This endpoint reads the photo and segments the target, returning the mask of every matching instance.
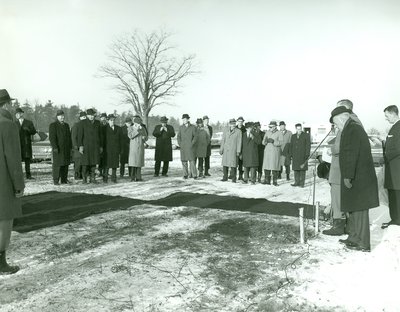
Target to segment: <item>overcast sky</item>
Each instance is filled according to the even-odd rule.
[[[107,112],[129,110],[129,106],[119,106],[118,95],[109,88],[109,82],[96,77],[99,66],[106,62],[107,47],[118,35],[138,29],[148,32],[162,28],[175,33],[173,40],[183,54],[196,54],[201,74],[186,80],[182,93],[173,99],[174,106],[159,106],[152,113],[179,117],[186,112],[194,119],[207,114],[213,121],[242,116],[247,120],[260,120],[265,123],[272,119],[284,120],[289,123],[304,122],[309,124],[326,123],[338,99],[349,98],[355,103],[355,110],[367,128],[375,127],[382,130],[387,128],[382,111],[387,105],[400,104],[400,0],[359,1],[347,0],[262,0],[258,1],[232,0],[211,1],[193,0],[129,0],[65,0],[0,0],[0,37],[4,41],[0,50],[1,88],[7,88],[12,96],[17,97],[21,102],[38,100],[44,102],[50,99],[57,104],[73,105],[79,103],[82,108],[94,107]]]

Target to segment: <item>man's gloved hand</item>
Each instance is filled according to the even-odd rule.
[[[349,189],[353,187],[352,186],[351,179],[346,179],[345,177],[344,182],[345,186]]]
[[[58,154],[59,152],[58,148],[54,148],[53,151],[54,153]]]
[[[82,155],[84,152],[84,147],[82,146],[79,147],[79,151]]]

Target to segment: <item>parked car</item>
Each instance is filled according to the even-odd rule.
[[[215,133],[214,133],[211,139],[211,146],[214,147],[219,147],[221,144],[223,133],[224,132],[217,132]]]
[[[47,138],[46,140],[32,143],[32,161],[37,162],[51,160],[52,156],[52,149],[50,143],[50,142]]]
[[[149,137],[147,141],[146,140],[145,148],[151,149],[155,149],[156,143],[156,138],[154,137]],[[172,149],[178,149],[180,148],[178,144],[177,139],[176,137],[172,138],[171,137]]]

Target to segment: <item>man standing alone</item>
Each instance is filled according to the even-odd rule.
[[[290,154],[292,161],[292,168],[294,173],[295,183],[290,185],[295,186],[304,187],[305,181],[306,172],[308,169],[308,159],[310,155],[311,146],[310,137],[308,133],[303,132],[302,125],[299,123],[295,125],[296,129],[296,133],[292,135],[291,140],[290,150]]]
[[[389,206],[390,218],[391,218],[390,222],[382,224],[382,228],[386,228],[390,225],[400,225],[400,122],[398,106],[392,105],[387,107],[386,107],[384,111],[386,119],[392,126],[388,134],[386,139],[384,152],[385,168],[385,179],[384,186],[388,191]]]
[[[63,110],[58,110],[56,116],[57,120],[49,125],[49,137],[50,143],[52,147],[52,163],[53,179],[54,185],[58,185],[61,177],[61,184],[66,184],[70,183],[68,180],[68,167],[70,163],[71,159],[71,151],[72,145],[70,128],[68,124],[64,122],[65,118]]]
[[[33,124],[30,120],[24,118],[24,112],[21,108],[17,108],[15,116],[16,116],[16,123],[18,127],[19,131],[19,137],[21,153],[21,157],[25,164],[25,171],[26,179],[33,179],[31,172],[30,167],[32,156],[32,143],[31,136],[37,133],[37,132]]]
[[[6,89],[0,90],[0,186],[0,275],[17,273],[19,266],[11,266],[7,263],[6,256],[6,251],[9,246],[13,223],[13,219],[21,216],[21,202],[20,198],[23,196],[24,184],[23,175],[21,165],[21,156],[20,145],[15,143],[19,140],[18,128],[12,121],[12,117],[10,113],[2,107],[12,101]]]
[[[158,178],[161,166],[161,162],[163,162],[162,175],[163,177],[167,177],[169,166],[169,162],[173,160],[172,145],[171,138],[175,137],[175,132],[172,126],[167,124],[168,118],[164,116],[160,118],[161,124],[156,126],[153,132],[153,136],[156,137],[155,158],[155,171],[154,176]]]
[[[189,175],[189,171],[188,162],[190,167],[190,175],[195,179],[197,179],[197,172],[195,162],[195,147],[197,139],[197,130],[195,126],[190,124],[189,120],[190,118],[188,114],[183,114],[182,119],[183,124],[179,128],[177,139],[180,149],[181,159],[183,170],[184,179],[187,179]]]

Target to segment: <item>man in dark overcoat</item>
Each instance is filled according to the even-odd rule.
[[[264,153],[265,145],[261,144],[259,144],[258,147],[258,156],[259,164],[257,168],[258,176],[257,180],[260,184],[261,182],[263,171],[262,167],[263,165]],[[264,138],[265,132],[261,130],[261,126],[260,122],[256,122],[254,123],[255,131],[261,139],[261,140]]]
[[[190,118],[189,114],[182,114],[182,124],[179,128],[177,139],[178,143],[180,147],[180,153],[183,171],[183,176],[185,180],[190,176],[195,179],[197,179],[197,172],[195,162],[195,147],[197,139],[197,128],[189,122]]]
[[[25,185],[24,184],[23,174],[21,164],[21,155],[20,144],[15,142],[19,142],[19,130],[17,126],[12,120],[12,116],[3,106],[12,101],[6,89],[0,90],[0,187],[0,275],[17,273],[19,266],[11,266],[7,263],[6,256],[6,251],[9,246],[14,218],[21,217],[22,213],[21,208],[21,201],[20,199],[23,195]]]
[[[128,165],[129,156],[130,144],[130,140],[128,136],[128,129],[132,124],[132,118],[130,117],[126,117],[125,119],[125,123],[121,128],[121,137],[122,135],[121,143],[120,164],[120,175],[121,179],[124,176],[125,172],[125,167],[127,163]],[[131,172],[128,172],[128,176],[131,176]]]
[[[206,114],[204,117],[203,115],[203,122],[205,130],[208,132],[210,138],[210,142],[207,147],[207,155],[205,158],[204,176],[211,176],[209,173],[210,165],[211,147],[211,139],[213,135],[213,130],[212,126],[209,125],[209,118]]]
[[[370,251],[369,209],[379,206],[377,179],[371,152],[371,148],[367,134],[361,125],[352,119],[350,115],[353,111],[343,106],[339,106],[332,111],[330,121],[334,123],[342,132],[340,143],[339,161],[341,177],[341,208],[343,212],[349,213],[349,217],[347,229],[349,236],[344,242],[348,248],[363,251]]]
[[[108,123],[105,133],[105,149],[103,153],[105,157],[105,164],[103,177],[103,181],[106,183],[108,182],[108,178],[109,168],[111,168],[111,181],[115,183],[117,182],[116,173],[117,169],[119,165],[119,159],[121,151],[122,141],[122,134],[121,127],[115,125],[115,121],[116,117],[112,114],[107,115]]]
[[[306,172],[308,169],[308,163],[307,161],[310,155],[311,145],[310,138],[309,134],[304,132],[300,123],[295,125],[296,129],[296,133],[292,135],[290,143],[290,157],[292,161],[292,167],[294,174],[295,181],[292,186],[304,187],[305,181]]]
[[[250,178],[251,184],[255,185],[256,179],[256,171],[258,167],[259,163],[258,152],[258,145],[260,145],[262,140],[257,132],[254,127],[254,123],[250,122],[245,123],[246,132],[242,134],[242,148],[241,155],[243,162],[244,172],[243,183],[247,184],[249,179],[249,172],[250,174]]]
[[[26,179],[33,179],[31,172],[30,166],[32,157],[32,135],[38,133],[33,124],[30,120],[24,118],[24,112],[21,108],[17,108],[15,113],[16,119],[15,123],[17,124],[19,131],[19,137],[21,153],[21,158],[25,165],[25,171]]]
[[[107,115],[106,113],[102,113],[100,116],[100,126],[101,136],[104,138],[105,138],[106,132],[108,125]],[[104,152],[102,153],[100,153],[100,160],[98,168],[99,170],[99,175],[104,178],[104,172],[106,161],[106,153]],[[105,151],[106,145],[105,146],[106,143],[104,139],[103,141],[103,145],[101,146],[103,150],[104,151]]]
[[[71,159],[71,151],[72,147],[71,134],[69,125],[65,122],[65,118],[63,110],[58,110],[56,114],[56,118],[57,120],[49,125],[49,138],[52,149],[52,167],[53,179],[54,185],[59,185],[61,178],[61,184],[66,184],[70,183],[68,179],[68,167],[70,163]]]
[[[94,119],[95,113],[93,109],[88,109],[86,112],[87,116],[86,120],[82,121],[82,125],[78,129],[78,139],[79,151],[82,156],[81,160],[82,164],[83,183],[86,184],[88,175],[90,176],[89,183],[97,183],[95,179],[95,173],[96,165],[98,165],[100,160],[100,155],[103,151],[102,148],[104,139],[100,127],[100,122]]]
[[[246,129],[244,125],[244,118],[240,116],[237,120],[237,126],[236,126],[242,133],[242,134],[246,132]],[[238,174],[239,172],[238,180],[243,180],[243,161],[242,159],[238,159]]]
[[[385,174],[384,187],[388,190],[389,210],[391,220],[388,222],[383,224],[381,228],[385,228],[391,225],[400,225],[400,122],[398,106],[392,105],[387,107],[386,107],[384,111],[386,119],[392,126],[388,133],[385,143],[384,155],[385,167]]]
[[[79,115],[79,121],[78,121],[72,126],[71,131],[71,136],[73,153],[74,171],[74,179],[77,180],[82,179],[82,172],[81,157],[81,153],[79,152],[78,139],[78,128],[82,125],[82,121],[86,119],[86,112],[82,111]]]
[[[173,160],[172,145],[171,138],[175,137],[175,132],[172,126],[167,124],[168,118],[164,116],[160,118],[161,125],[156,125],[152,135],[156,138],[155,157],[155,171],[154,176],[158,178],[161,166],[161,162],[163,162],[162,175],[163,177],[167,177],[169,166],[169,162]]]

